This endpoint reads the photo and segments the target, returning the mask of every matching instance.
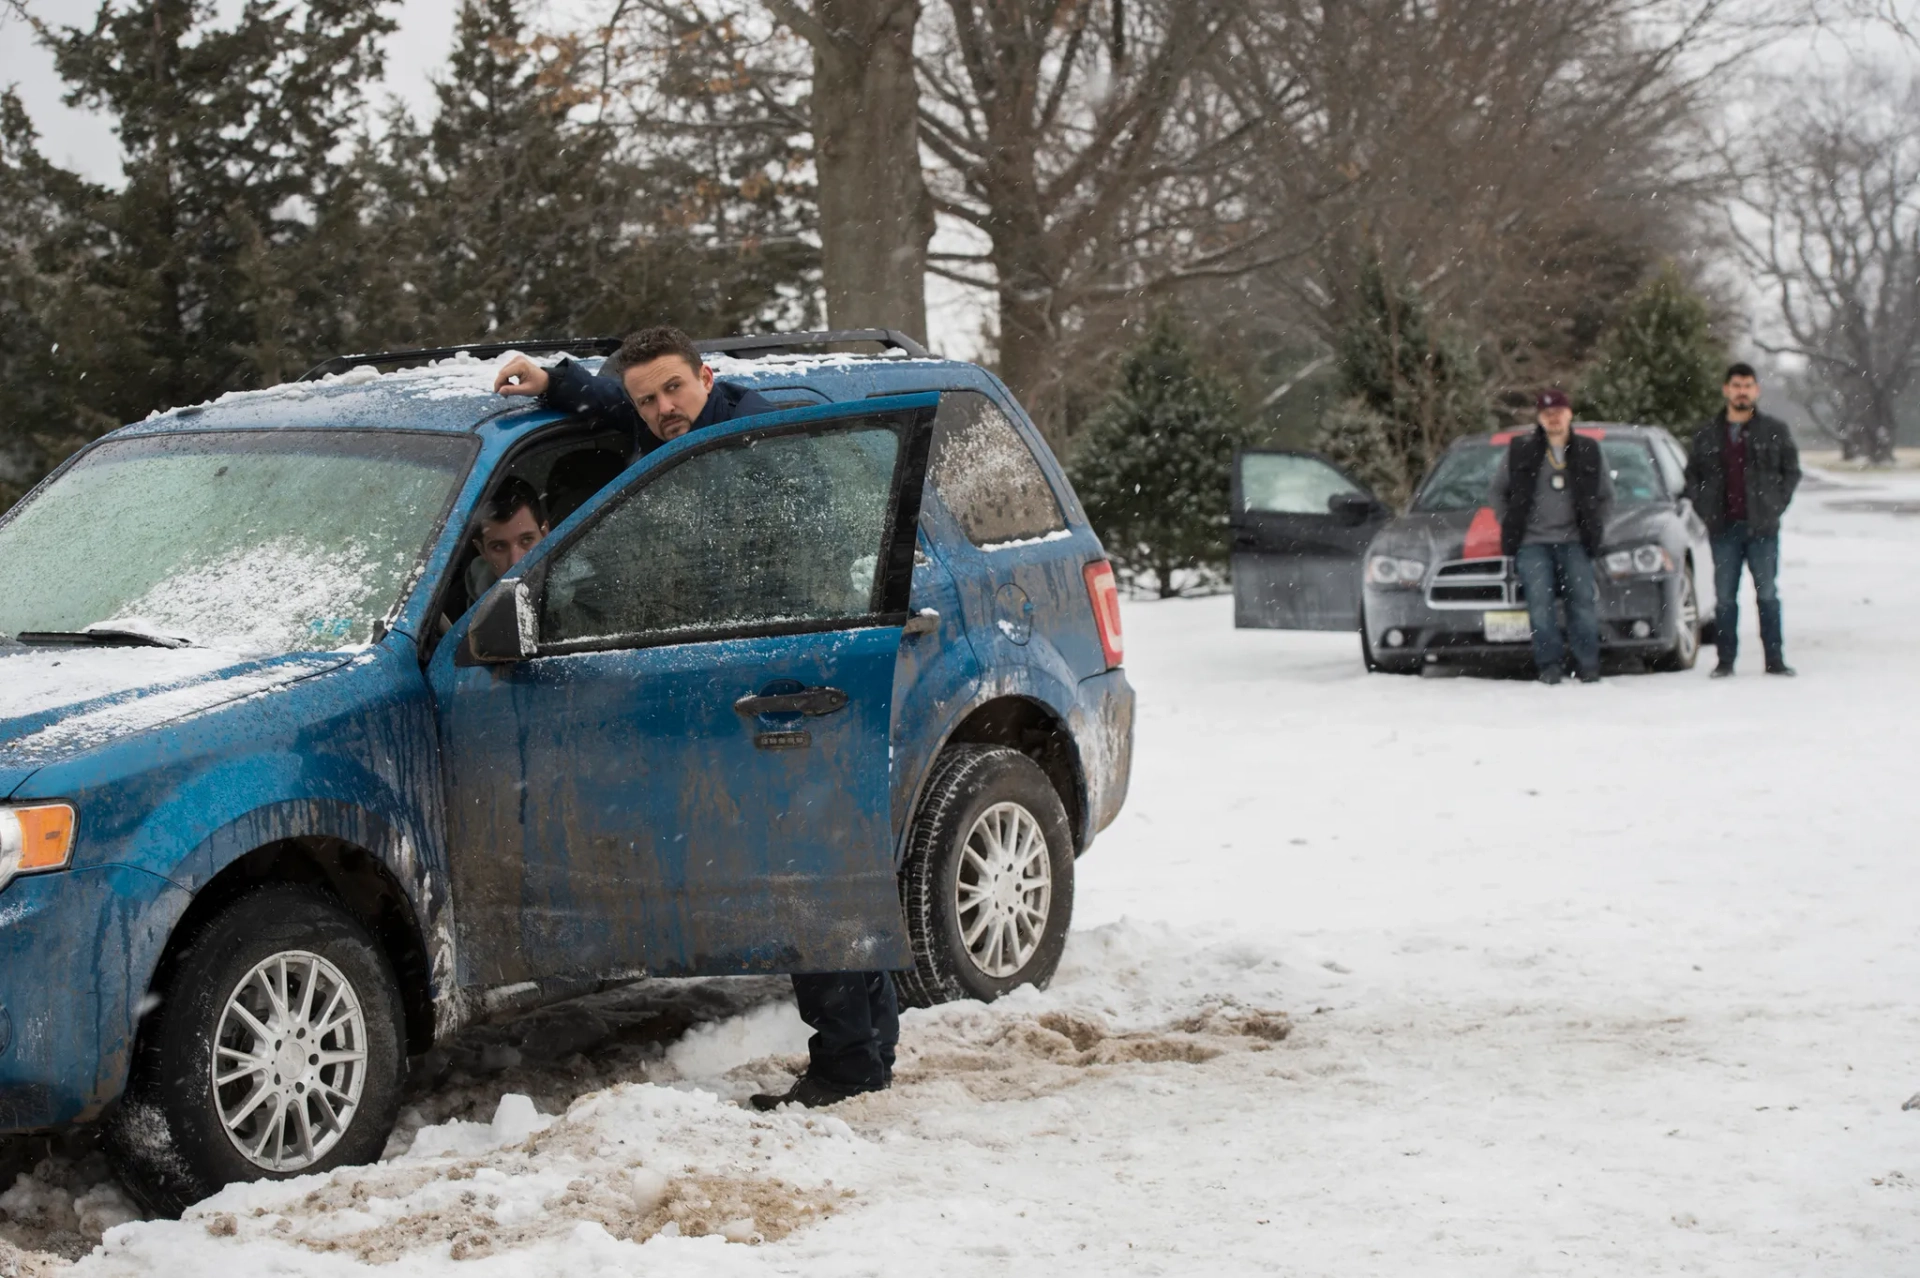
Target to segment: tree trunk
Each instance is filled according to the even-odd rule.
[[[918,91],[912,42],[919,14],[919,0],[815,0],[812,23],[796,24],[813,49],[812,116],[828,324],[835,328],[891,327],[925,340],[925,272],[934,218],[919,159]]]

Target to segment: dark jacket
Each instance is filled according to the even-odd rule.
[[[1747,526],[1753,536],[1775,535],[1802,475],[1797,448],[1785,423],[1758,411],[1742,428],[1747,432],[1746,453]],[[1695,430],[1686,471],[1686,495],[1711,532],[1721,532],[1728,524],[1726,508],[1726,463],[1727,423],[1724,412]]]
[[[1576,432],[1570,435],[1567,446],[1568,473],[1580,542],[1591,557],[1598,558],[1604,535],[1609,502],[1609,486],[1603,483],[1604,465],[1599,443]],[[1512,439],[1506,461],[1507,486],[1502,517],[1502,554],[1515,556],[1523,542],[1535,501],[1539,473],[1547,458],[1548,444],[1544,427],[1537,427],[1532,433]]]
[[[572,413],[599,416],[627,431],[635,442],[635,458],[649,453],[664,443],[646,425],[619,379],[591,374],[575,361],[563,359],[549,369],[549,388],[539,398],[543,405]],[[716,379],[705,407],[690,429],[696,429],[738,418],[776,411],[776,406],[754,390]]]

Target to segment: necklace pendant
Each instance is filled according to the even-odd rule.
[[[1556,474],[1551,477],[1551,486],[1556,490],[1563,490],[1566,486],[1566,481],[1564,476]]]

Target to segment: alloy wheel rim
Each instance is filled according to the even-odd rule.
[[[1051,907],[1051,863],[1044,831],[1031,813],[1019,803],[1001,801],[978,816],[963,845],[956,880],[956,914],[963,944],[972,963],[985,975],[998,979],[1010,977],[1024,969],[1042,944]]]
[[[238,1152],[255,1166],[270,1172],[293,1172],[309,1167],[325,1156],[343,1137],[359,1108],[367,1070],[367,1026],[360,1000],[347,978],[327,959],[303,950],[275,953],[251,969],[228,994],[215,1034],[210,1063],[211,1090],[223,1129]]]
[[[1692,574],[1688,573],[1683,579],[1683,591],[1680,610],[1680,639],[1682,656],[1690,656],[1697,652],[1699,645],[1700,610],[1698,604],[1697,593]]]

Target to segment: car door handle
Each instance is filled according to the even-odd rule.
[[[810,716],[822,716],[842,710],[849,700],[844,690],[823,686],[802,689],[797,692],[743,696],[734,702],[734,708],[738,713],[749,716],[798,713]]]

